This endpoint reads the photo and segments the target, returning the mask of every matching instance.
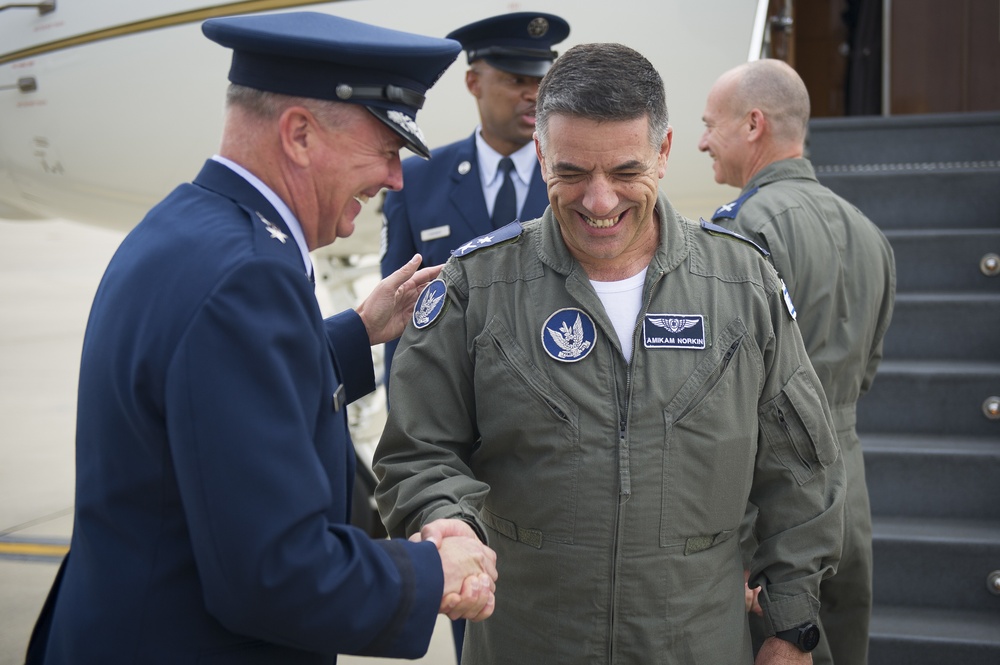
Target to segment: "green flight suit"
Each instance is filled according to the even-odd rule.
[[[762,168],[746,185],[735,203],[721,207],[714,220],[757,242],[770,252],[770,259],[791,293],[805,347],[828,398],[847,473],[844,546],[837,574],[821,583],[821,618],[823,637],[813,655],[815,665],[864,665],[867,661],[868,636],[872,602],[872,525],[862,450],[856,432],[855,408],[858,398],[869,390],[882,356],[882,341],[891,319],[895,290],[895,268],[893,252],[884,235],[858,209],[818,182],[811,164],[806,159],[786,159]],[[764,638],[761,624],[751,621],[757,644]]]
[[[378,505],[391,536],[401,538],[437,518],[459,517],[470,521],[497,552],[499,577],[493,617],[468,625],[462,663],[750,664],[752,660],[738,532],[748,499],[761,507],[757,528],[761,538],[751,578],[765,586],[762,601],[771,632],[818,619],[819,581],[835,572],[842,532],[844,472],[827,405],[772,266],[744,240],[714,236],[677,214],[662,193],[657,204],[661,245],[648,267],[630,362],[622,355],[617,334],[588,278],[566,248],[551,209],[500,243],[491,234],[459,249],[489,245],[446,263],[439,283],[424,290],[394,358],[387,425],[375,456]]]

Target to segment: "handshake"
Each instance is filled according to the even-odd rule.
[[[497,577],[495,552],[481,542],[469,524],[459,519],[440,519],[429,523],[408,539],[414,542],[430,541],[435,543],[441,559],[444,576],[444,589],[439,613],[445,614],[451,619],[484,620],[492,614],[495,606],[495,584]]]

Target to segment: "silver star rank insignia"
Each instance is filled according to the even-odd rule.
[[[272,238],[277,239],[283,244],[287,242],[288,235],[282,231],[275,225],[264,217],[259,211],[255,211],[260,220],[264,224]]]

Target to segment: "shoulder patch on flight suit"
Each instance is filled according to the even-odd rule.
[[[482,248],[496,245],[516,238],[522,233],[523,229],[519,221],[514,221],[490,233],[486,234],[474,239],[452,251],[452,255],[456,257],[464,257]]]
[[[719,207],[713,214],[712,221],[723,219],[735,219],[741,206],[760,189],[756,187],[743,194],[735,200]]]
[[[412,319],[414,326],[418,329],[423,329],[432,325],[444,310],[447,304],[447,285],[442,279],[438,278],[426,285],[418,297],[413,310]]]
[[[733,238],[744,242],[752,246],[765,258],[769,257],[769,252],[752,240],[740,234],[719,225],[701,219],[700,222],[702,229],[713,235]]]

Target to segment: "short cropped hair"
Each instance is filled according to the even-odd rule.
[[[227,107],[237,107],[263,120],[273,120],[278,118],[284,110],[292,106],[301,106],[307,109],[327,127],[335,127],[344,123],[346,119],[345,103],[293,96],[270,92],[231,83],[227,89],[226,102]]]
[[[776,138],[789,141],[801,142],[805,139],[810,113],[810,100],[806,86],[796,71],[781,60],[764,59],[746,63],[742,68],[735,91],[735,97],[743,107],[736,110],[742,115],[754,108],[760,109],[772,125]]]
[[[548,121],[551,115],[566,115],[598,121],[624,121],[648,117],[650,144],[658,150],[667,134],[669,120],[662,78],[649,61],[638,52],[624,45],[612,43],[593,43],[574,46],[558,57],[550,70],[543,78],[539,87],[536,103],[536,130],[543,153],[547,139]]]

